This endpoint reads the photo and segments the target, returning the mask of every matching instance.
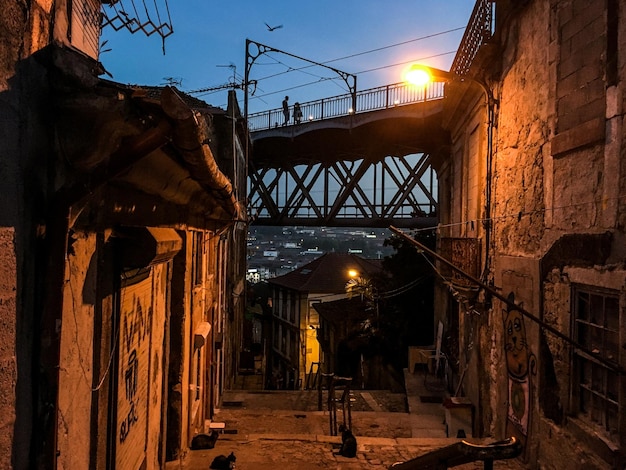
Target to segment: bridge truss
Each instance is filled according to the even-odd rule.
[[[430,155],[425,152],[401,157],[388,157],[381,160],[360,159],[304,164],[293,164],[283,161],[279,167],[268,167],[256,168],[252,163],[249,168],[249,206],[252,224],[258,225],[385,227],[391,225],[410,228],[433,226],[437,224],[437,178],[431,163]]]

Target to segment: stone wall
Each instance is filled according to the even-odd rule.
[[[41,77],[29,76],[27,70],[38,67],[28,56],[46,45],[49,39],[49,25],[52,0],[30,2],[4,1],[0,18],[0,126],[0,198],[3,202],[0,206],[0,328],[0,395],[2,399],[0,410],[0,468],[26,468],[31,442],[33,407],[32,351],[34,324],[34,306],[39,300],[34,296],[35,261],[33,256],[26,256],[26,251],[35,252],[38,232],[37,222],[39,218],[33,215],[34,207],[25,202],[34,200],[41,193],[30,192],[30,187],[24,185],[24,174],[35,159],[30,150],[40,149],[45,140],[45,132],[37,126],[35,98],[24,91],[30,81],[41,84]]]
[[[551,129],[550,74],[549,58],[550,42],[549,24],[546,20],[550,15],[548,3],[541,1],[532,3],[511,21],[506,40],[510,47],[504,50],[503,74],[498,93],[500,103],[498,109],[496,148],[494,160],[494,187],[493,191],[494,243],[499,254],[514,256],[519,255],[538,255],[544,232],[544,171],[544,160],[548,155],[547,144]],[[516,43],[515,38],[524,39]]]
[[[94,379],[91,371],[99,371],[100,367],[94,367],[94,337],[97,279],[97,267],[96,239],[95,234],[75,233],[73,239],[73,253],[68,257],[67,270],[67,280],[64,293],[65,300],[64,305],[59,374],[59,381],[62,386],[59,391],[59,457],[58,462],[62,468],[75,468],[90,461],[90,445],[91,403],[92,397],[101,394],[100,387],[93,395]],[[102,400],[106,402],[106,394]]]
[[[460,358],[465,354],[472,359],[462,389],[476,406],[475,432],[500,438],[514,433],[526,444],[523,458],[535,468],[563,468],[564,462],[577,468],[608,468],[617,465],[613,451],[622,444],[598,429],[594,432],[583,412],[573,405],[574,374],[571,339],[575,340],[572,298],[577,285],[608,291],[619,298],[623,313],[625,292],[623,273],[626,258],[624,202],[626,191],[626,137],[623,131],[623,81],[626,77],[626,23],[622,1],[588,2],[581,0],[537,0],[522,2],[496,2],[498,29],[491,45],[496,52],[490,61],[479,61],[472,71],[472,79],[482,81],[495,98],[491,223],[493,231],[490,243],[486,231],[469,232],[471,218],[463,209],[471,205],[478,175],[479,195],[488,193],[489,173],[480,170],[490,148],[472,145],[471,133],[488,131],[488,126],[475,126],[489,119],[488,111],[487,94],[467,85],[448,96],[452,139],[450,160],[441,165],[440,183],[451,185],[441,190],[451,202],[441,219],[453,227],[442,229],[443,236],[478,237],[489,273],[481,279],[509,300],[509,304],[493,298],[479,299],[480,316],[472,316],[458,307]],[[626,397],[623,382],[619,394],[620,404]],[[444,319],[448,313],[440,308],[436,314]],[[530,317],[511,306],[520,305]],[[511,354],[522,343],[517,355]],[[619,430],[626,429],[622,419]]]

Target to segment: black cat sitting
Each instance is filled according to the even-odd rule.
[[[356,438],[351,431],[343,424],[341,424],[338,430],[342,432],[342,445],[339,454],[345,457],[353,458],[356,456],[357,448],[357,443]]]
[[[209,449],[213,449],[217,440],[219,435],[217,431],[213,430],[209,435],[205,434],[198,434],[192,439],[191,444],[191,450]]]
[[[228,457],[221,455],[216,456],[210,466],[210,469],[219,470],[229,470],[234,469],[235,465],[236,457],[232,451]]]

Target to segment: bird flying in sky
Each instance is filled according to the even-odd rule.
[[[269,31],[271,32],[277,29],[279,29],[283,27],[283,25],[271,26],[267,23],[265,23],[266,26],[268,30]]]

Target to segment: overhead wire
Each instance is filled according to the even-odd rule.
[[[343,60],[350,59],[356,57],[373,53],[388,49],[431,38],[465,29],[465,27],[460,27],[436,33],[389,45],[356,53],[341,57],[320,62],[323,65],[325,65]],[[289,73],[289,71],[284,71],[256,79],[260,81]],[[317,66],[313,64],[309,64],[304,66],[293,69],[292,71],[298,71]],[[431,57],[436,57],[439,55],[435,55]]]
[[[439,36],[452,33],[461,30],[465,29],[465,27],[459,27],[451,29],[392,44],[332,59],[325,61],[319,63],[323,65],[377,52]],[[406,64],[412,62],[424,60],[431,58],[439,57],[455,53],[457,51],[450,51],[443,53],[420,58],[405,62],[383,66],[376,68],[358,72],[362,74]],[[273,57],[269,58],[280,63],[287,68],[287,70],[256,79],[255,81],[258,82],[296,71],[300,71],[316,66],[311,64],[295,68],[288,66],[278,61]],[[258,95],[252,98],[259,98],[272,95],[318,83],[317,81],[294,86],[287,89],[280,90],[263,95]],[[339,78],[332,77],[325,80],[339,80]],[[266,66],[271,64],[262,64]]]
[[[445,224],[438,224],[437,226],[431,227],[412,229],[413,232],[418,232],[438,230],[444,228],[449,228],[474,224],[478,225],[490,221],[495,221],[513,218],[521,219],[521,217],[530,216],[550,212],[589,205],[600,204],[612,201],[618,201],[626,198],[626,194],[621,196],[614,197],[569,204],[541,209],[535,209],[527,211],[520,211],[495,217],[487,218],[481,218]]]
[[[427,279],[432,276],[429,273],[416,279],[403,286],[387,291],[377,294],[376,299],[378,300],[383,299],[387,299],[395,297],[403,294],[413,289],[413,288]]]
[[[287,71],[283,73],[298,71],[316,78],[318,78],[318,82],[323,81],[329,80],[339,86],[341,90],[347,92],[347,90],[339,84],[335,83],[336,77],[325,77],[309,72],[302,72],[303,68],[296,69],[288,65],[274,57],[269,56],[279,64],[287,68]],[[316,81],[312,83],[317,83]],[[268,55],[270,54],[265,54]]]
[[[258,99],[278,94],[312,85],[324,81],[338,81],[341,79],[337,77],[326,77],[319,80],[293,86],[279,90],[268,92],[262,95],[256,95],[251,97],[251,99]],[[379,67],[358,72],[356,74],[362,74],[395,67],[409,63],[422,61],[424,60],[443,56],[456,53],[456,51],[450,51],[438,54],[437,54],[402,62]]]

